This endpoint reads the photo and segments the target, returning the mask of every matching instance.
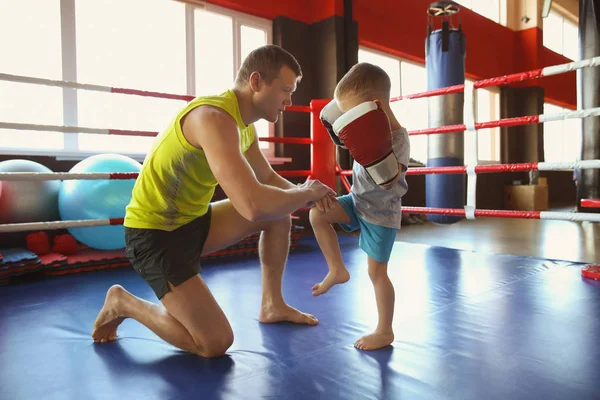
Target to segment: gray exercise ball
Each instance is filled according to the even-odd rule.
[[[60,180],[53,180],[49,181],[4,181],[0,182],[0,223],[4,224],[11,223],[38,222],[59,220],[58,203],[58,197],[61,184]],[[52,173],[50,169],[38,163],[29,160],[15,159],[0,162],[0,172],[27,172]]]

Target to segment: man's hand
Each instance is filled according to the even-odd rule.
[[[329,212],[332,208],[335,203],[338,202],[337,197],[334,195],[328,194],[323,198],[315,202],[315,205],[320,211],[325,212]]]
[[[325,197],[329,195],[336,196],[336,193],[330,188],[317,180],[308,180],[303,183],[298,185],[298,188],[308,192],[309,196],[309,201],[305,205],[305,207],[314,207],[316,203],[321,200]]]

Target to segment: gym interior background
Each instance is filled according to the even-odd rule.
[[[13,40],[0,43],[0,70],[5,73],[94,84],[191,95],[214,93],[230,86],[240,62],[251,49],[268,42],[280,45],[297,56],[305,75],[293,99],[296,105],[307,105],[313,98],[331,98],[337,80],[357,61],[370,61],[383,67],[393,79],[392,96],[421,92],[427,89],[424,55],[428,1],[310,0],[301,1],[229,0],[194,1],[138,0],[90,2],[74,0],[41,0],[22,2],[2,2],[0,32]],[[478,80],[560,64],[578,59],[578,0],[554,0],[548,18],[541,18],[541,0],[462,0],[460,18],[466,38],[466,85]],[[0,111],[6,122],[100,127],[114,129],[161,131],[184,101],[118,95],[0,81]],[[153,138],[8,130],[0,129],[0,161],[19,157],[40,162],[56,172],[67,171],[83,158],[99,153],[118,152],[142,162]],[[479,132],[479,163],[508,163],[546,161],[574,161],[580,156],[582,121],[575,119],[515,127],[486,129]],[[577,72],[569,73],[478,91],[476,119],[480,121],[577,109]],[[541,180],[530,189],[544,188],[523,207],[540,210],[577,207],[575,179],[572,171],[540,172]],[[477,194],[477,208],[514,209],[506,193],[514,182],[529,183],[528,173],[479,174]],[[309,146],[264,143],[260,145],[277,170],[310,168]],[[274,125],[261,121],[256,125],[261,136],[310,137],[309,114],[288,112]],[[400,122],[410,130],[428,128],[427,98],[393,103]],[[408,176],[410,189],[403,201],[404,205],[425,206],[425,175]],[[411,137],[412,166],[427,163],[427,135]],[[345,170],[352,164],[347,152],[338,152],[338,161]],[[306,213],[300,213],[300,225],[308,226]],[[143,16],[160,14],[160,20]],[[343,12],[350,2],[351,12]]]
[[[600,363],[599,331],[600,281],[581,277],[583,265],[600,261],[600,223],[492,218],[479,218],[442,226],[409,219],[398,235],[388,273],[396,288],[395,341],[390,347],[367,353],[352,347],[357,337],[377,324],[376,306],[364,253],[358,247],[356,237],[340,235],[340,244],[352,278],[325,296],[312,297],[310,287],[324,276],[326,265],[313,236],[303,236],[305,246],[289,256],[284,277],[284,295],[291,304],[318,317],[321,324],[310,328],[281,324],[260,324],[257,319],[261,298],[261,276],[258,258],[206,260],[202,275],[233,325],[235,341],[227,357],[207,360],[177,351],[140,324],[130,319],[122,323],[116,343],[95,345],[89,334],[109,286],[117,282],[146,300],[157,302],[153,293],[119,253],[108,252],[44,259],[43,271],[55,276],[0,287],[0,399],[203,398],[368,399],[597,399]],[[215,0],[205,1],[141,0],[5,0],[0,2],[0,73],[194,96],[218,92],[230,86],[243,57],[254,47],[273,42],[293,52],[306,74],[293,98],[296,105],[308,105],[312,99],[330,99],[336,83],[356,61],[370,61],[383,67],[392,77],[394,96],[426,91],[425,47],[428,0]],[[466,82],[566,63],[579,59],[578,0],[554,0],[548,18],[542,18],[542,0],[463,0],[460,16],[466,39]],[[185,101],[124,95],[0,81],[0,119],[4,122],[153,131],[161,131]],[[12,130],[1,128],[0,133],[0,161],[18,158],[37,161],[56,172],[66,171],[93,154],[111,152],[123,154],[142,162],[153,138]],[[511,163],[533,161],[575,161],[581,152],[582,121],[571,120],[479,131],[479,163]],[[477,121],[517,116],[550,113],[579,108],[577,72],[478,91]],[[528,189],[543,193],[522,207],[571,211],[577,207],[577,191],[572,171],[540,172],[542,179]],[[530,183],[526,172],[478,175],[477,208],[510,209],[505,193],[515,182]],[[310,163],[308,146],[262,142],[261,147],[277,170],[308,170]],[[310,137],[310,117],[307,113],[286,112],[277,125],[256,124],[262,136]],[[410,130],[428,128],[428,100],[424,99],[394,103],[400,121]],[[42,269],[39,259],[25,251],[3,252],[10,239],[0,234],[0,284],[11,260],[17,269]],[[425,176],[409,176],[409,190],[403,205],[425,206]],[[427,136],[412,136],[412,167],[427,163]],[[351,163],[346,153],[338,152],[338,160],[344,169]],[[305,211],[296,222],[307,226]]]

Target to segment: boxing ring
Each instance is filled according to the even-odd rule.
[[[591,399],[600,397],[600,346],[596,345],[600,330],[600,272],[598,266],[502,254],[487,254],[396,242],[388,270],[396,292],[394,327],[396,337],[393,345],[370,353],[357,350],[352,346],[356,338],[373,330],[377,321],[375,302],[366,267],[366,260],[354,236],[340,236],[340,245],[352,280],[315,299],[309,289],[326,274],[326,264],[313,237],[304,237],[289,258],[283,285],[285,299],[295,307],[315,315],[321,322],[316,328],[288,324],[262,325],[257,322],[261,282],[258,258],[206,259],[202,275],[232,324],[236,340],[225,358],[206,360],[175,350],[135,321],[126,320],[119,329],[119,341],[97,345],[90,340],[91,327],[109,286],[117,282],[138,296],[156,303],[152,290],[118,256],[115,269],[21,282],[0,288],[0,307],[2,318],[0,361],[4,366],[0,381],[0,399],[118,398],[266,398],[304,399],[313,398],[521,399],[537,397]],[[478,174],[600,168],[600,160],[585,160],[568,163],[536,163],[479,165],[476,158],[463,166],[409,168],[407,175],[458,174],[467,175],[467,201],[463,208],[403,207],[403,213],[453,215],[471,219],[486,217],[600,222],[600,213],[477,209],[475,194]],[[317,179],[334,188],[338,178],[349,191],[348,172],[335,163],[335,146],[319,120],[319,113],[329,100],[316,98],[307,106],[291,106],[286,112],[302,112],[311,115],[310,138],[259,138],[263,141],[311,146],[310,170],[279,171],[283,177]],[[487,128],[541,123],[552,120],[600,117],[600,107],[550,115],[527,116],[409,131],[409,135],[439,135],[459,131],[475,132]],[[137,172],[0,172],[0,182],[98,180],[133,181]],[[69,228],[121,226],[124,218],[112,216],[100,219],[48,221],[0,224],[0,233],[61,230]],[[188,101],[189,96],[0,74],[0,80]],[[600,57],[476,82],[472,90],[600,66]],[[0,122],[2,129],[154,136],[158,132]],[[397,101],[463,92],[464,84],[391,99]],[[581,207],[600,207],[600,199],[582,199]]]

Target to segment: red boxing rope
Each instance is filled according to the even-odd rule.
[[[600,199],[582,199],[581,202],[581,207],[588,208],[600,208]]]
[[[481,122],[476,122],[474,126],[476,130],[497,127],[507,127],[539,123],[540,115],[535,116],[528,116],[508,118],[493,121]],[[467,126],[464,124],[458,124],[446,126],[422,129],[409,131],[409,135],[420,135],[441,134],[458,132],[467,130]]]
[[[515,218],[536,219],[540,219],[541,211],[526,211],[504,210],[487,210],[475,210],[475,217],[492,217]],[[433,214],[459,216],[466,216],[465,209],[438,208],[418,207],[402,207],[402,211],[411,214]]]
[[[474,168],[476,173],[508,172],[518,172],[534,170],[538,170],[538,162],[534,163],[506,164],[478,165]],[[467,166],[453,166],[449,167],[423,167],[409,168],[406,175],[436,174],[436,173],[449,174],[463,174],[467,172]]]
[[[188,95],[184,95],[165,93],[150,91],[139,90],[135,89],[117,88],[111,88],[111,92],[114,93],[122,94],[137,95],[145,97],[151,97],[167,99],[181,100],[185,101],[189,101],[194,100],[195,96]]]
[[[543,69],[539,69],[518,73],[476,81],[473,85],[475,89],[496,86],[512,83],[519,82],[531,79],[536,79],[544,76]]]
[[[297,106],[291,105],[293,106],[288,106],[284,109],[287,111],[298,112],[303,112],[310,113],[311,111],[311,107],[309,106]]]
[[[43,173],[21,172],[0,172],[0,181],[30,180],[71,180],[76,179],[99,180],[103,179],[120,180],[137,179],[138,172],[119,173],[79,173],[57,172]],[[550,163],[544,162],[508,164],[475,165],[474,173],[514,172],[521,172],[534,170],[543,171],[562,169],[587,169],[600,168],[600,160],[584,160],[571,163]],[[468,172],[467,166],[448,166],[444,167],[412,167],[407,170],[407,175],[438,174],[463,174]],[[311,176],[311,170],[281,170],[277,172],[283,176],[289,177],[294,176]],[[341,170],[340,166],[336,164],[335,171],[337,175],[344,177],[352,175],[352,170]],[[600,205],[600,200],[587,199],[581,201],[588,206]],[[281,141],[287,143],[287,139]]]
[[[463,84],[456,85],[418,93],[401,96],[394,97],[390,98],[390,102],[400,101],[401,100],[422,98],[431,97],[438,95],[450,94],[463,92],[465,87],[466,86]]]

